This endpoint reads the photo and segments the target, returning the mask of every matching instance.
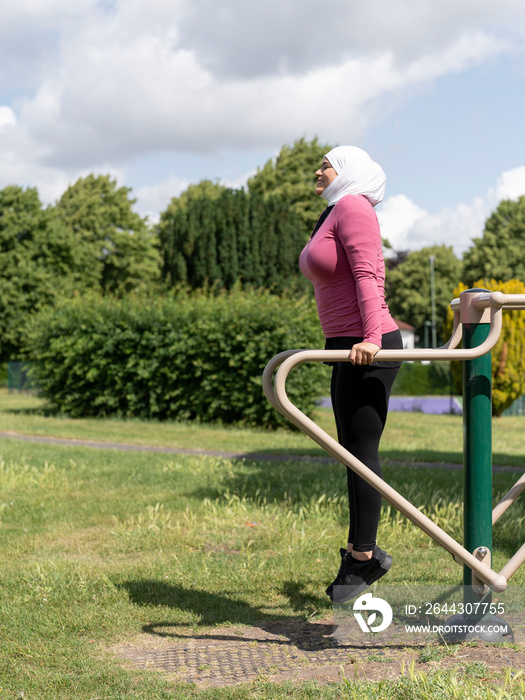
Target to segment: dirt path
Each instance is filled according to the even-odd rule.
[[[160,446],[137,445],[125,443],[107,442],[66,438],[36,436],[4,431],[0,433],[0,438],[13,439],[22,441],[65,446],[78,446],[98,449],[137,452],[213,456],[228,459],[243,459],[257,461],[273,461],[292,460],[335,461],[330,456],[318,455],[317,456],[250,452],[239,452],[193,449]],[[444,462],[406,462],[384,459],[385,464],[396,464],[428,468],[438,468],[458,470],[463,468],[461,464]],[[499,471],[522,472],[524,468],[493,465],[493,471]]]
[[[450,646],[439,644],[437,639],[418,639],[409,644],[401,644],[394,639],[377,642],[373,637],[367,642],[340,642],[334,635],[332,620],[310,622],[284,620],[250,627],[219,628],[193,635],[187,629],[164,625],[153,626],[132,644],[121,646],[114,650],[118,657],[133,668],[152,668],[168,674],[173,679],[195,683],[200,686],[229,686],[261,678],[276,682],[288,680],[297,681],[315,680],[320,683],[335,682],[343,678],[365,680],[398,679],[413,664],[416,671],[459,669],[463,672],[475,673],[481,677],[503,672],[509,667],[516,671],[525,667],[525,644],[497,645],[475,642]]]

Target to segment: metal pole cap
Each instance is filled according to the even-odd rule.
[[[490,290],[479,288],[474,288],[463,291],[460,295],[460,322],[467,325],[470,324],[490,323],[490,308],[477,308],[474,304],[475,300],[482,294],[490,293]]]

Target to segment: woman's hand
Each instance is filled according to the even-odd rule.
[[[351,350],[349,358],[351,363],[355,365],[367,365],[372,363],[375,355],[380,349],[380,347],[370,342],[362,342],[354,345]]]

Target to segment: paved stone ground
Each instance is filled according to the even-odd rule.
[[[469,666],[489,675],[510,668],[516,671],[525,668],[525,644],[492,645],[481,642],[449,647],[438,644],[436,640],[415,639],[409,644],[393,639],[346,642],[337,640],[333,634],[333,626],[329,620],[312,622],[284,620],[280,622],[263,623],[255,627],[220,628],[196,634],[192,634],[183,628],[163,626],[153,627],[140,639],[114,650],[119,658],[134,668],[157,670],[176,680],[194,683],[200,686],[230,686],[262,678],[278,682],[286,680],[298,681],[313,680],[322,683],[335,682],[344,678],[365,680],[396,679],[413,664],[418,671],[428,671],[432,668],[467,670]]]

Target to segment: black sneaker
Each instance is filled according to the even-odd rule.
[[[333,586],[340,584],[340,578],[342,574],[346,567],[346,560],[347,550],[343,548],[340,549],[341,560],[341,564],[337,575],[334,581],[327,587],[326,592],[328,596],[332,597]]]
[[[351,553],[344,556],[338,577],[334,583],[330,592],[327,591],[330,598],[336,603],[343,603],[357,596],[368,587],[384,575],[391,567],[393,561],[393,557],[375,545],[373,552],[372,559],[361,562],[352,557]]]

